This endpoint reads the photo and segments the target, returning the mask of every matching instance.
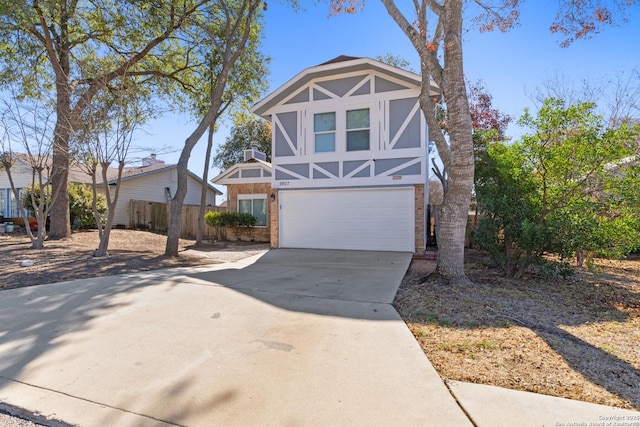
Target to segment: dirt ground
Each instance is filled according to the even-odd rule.
[[[259,244],[252,242],[216,242],[206,241],[197,248],[193,240],[180,240],[179,257],[163,257],[167,236],[144,231],[114,229],[110,235],[109,257],[96,258],[92,256],[98,245],[99,239],[97,231],[93,230],[74,232],[71,239],[66,240],[46,241],[43,249],[33,250],[27,236],[16,234],[0,234],[0,290],[85,278],[184,266],[191,266],[223,262],[229,256],[229,252],[246,251],[250,254],[268,248],[268,244]],[[221,251],[226,252],[224,257],[216,255]],[[32,266],[20,266],[26,262]]]
[[[504,278],[482,253],[472,251],[467,258],[467,273],[476,284],[458,288],[440,285],[427,277],[436,265],[434,261],[414,260],[402,283],[394,305],[418,340],[431,362],[443,378],[492,385],[632,409],[640,410],[640,259],[621,261],[598,261],[596,270],[579,269],[575,276],[567,280],[532,277],[517,281]],[[97,231],[75,232],[71,240],[45,242],[45,249],[32,250],[26,236],[0,235],[0,290],[105,275],[220,262],[220,253],[258,251],[269,246],[243,242],[206,242],[197,248],[192,240],[180,240],[180,258],[162,257],[167,236],[142,231],[113,230],[108,258],[95,258],[91,256],[98,243]],[[32,261],[32,266],[20,266],[25,261]]]
[[[428,275],[435,267],[435,261],[414,260],[397,295],[394,305],[418,340],[439,374],[446,379],[486,384],[636,410],[640,410],[640,260],[611,261],[599,260],[594,270],[579,269],[573,277],[566,280],[530,277],[516,281],[505,278],[482,253],[470,251],[467,257],[467,273],[474,285],[455,288],[435,283]]]

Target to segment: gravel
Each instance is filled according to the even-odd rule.
[[[37,427],[42,426],[47,427],[42,424],[37,424],[33,422],[26,420],[22,418],[10,415],[4,411],[0,409],[0,426],[5,427]]]

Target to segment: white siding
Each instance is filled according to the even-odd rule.
[[[7,173],[3,168],[0,172],[0,215],[7,216],[15,216],[17,212],[17,204],[13,198],[10,181]],[[11,174],[15,186],[18,190],[27,188],[31,188],[32,180],[31,169],[16,161],[12,167]]]
[[[12,177],[16,188],[23,188],[31,186],[31,171],[23,166],[23,164],[15,163],[11,170]],[[11,187],[7,173],[3,168],[0,172],[0,189],[6,189]]]
[[[171,196],[175,195],[177,188],[176,168],[143,175],[122,181],[114,219],[114,224],[118,224],[129,225],[129,200],[140,200],[166,203],[167,199],[165,191],[166,186],[170,188]],[[184,203],[186,205],[200,205],[201,184],[189,175],[187,182],[187,193]],[[208,191],[207,205],[215,205],[215,195],[213,191]]]

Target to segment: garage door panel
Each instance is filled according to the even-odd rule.
[[[320,190],[296,190],[280,192],[280,246],[285,247],[406,251],[414,251],[414,191],[412,186],[403,188]]]

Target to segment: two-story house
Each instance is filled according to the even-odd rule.
[[[427,126],[418,102],[421,80],[419,75],[372,59],[341,56],[330,61],[304,70],[256,104],[251,111],[272,123],[272,163],[238,164],[221,174],[213,182],[230,185],[257,181],[270,184],[269,194],[242,196],[269,199],[268,222],[271,245],[276,248],[356,249],[423,252],[425,248],[425,217],[427,173]],[[240,206],[241,201],[230,197],[231,210],[243,210]],[[246,172],[255,169],[252,176]]]

